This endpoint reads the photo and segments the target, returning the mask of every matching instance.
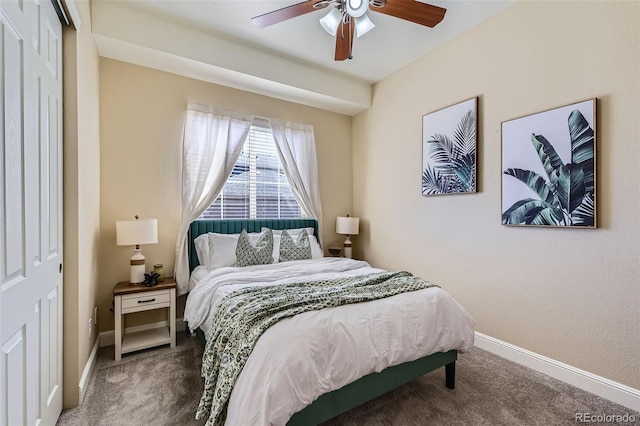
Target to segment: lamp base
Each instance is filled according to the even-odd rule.
[[[351,259],[352,257],[352,243],[349,237],[350,236],[347,236],[343,244],[344,250],[344,257],[347,258]]]
[[[139,284],[144,282],[145,266],[145,258],[142,254],[140,248],[135,248],[133,254],[130,259],[130,278],[129,280],[130,284]]]

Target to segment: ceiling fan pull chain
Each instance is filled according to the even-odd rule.
[[[351,39],[350,48],[349,46],[350,53],[348,58],[349,60],[353,59],[352,53],[353,49],[353,41],[354,35],[351,35]],[[352,25],[349,30],[353,33],[355,33],[355,26]]]
[[[353,42],[352,44],[354,27],[355,26],[351,25],[351,20],[353,19],[349,14],[349,41],[350,39],[349,46],[349,53],[348,58],[350,61],[353,57],[352,54],[352,50]]]

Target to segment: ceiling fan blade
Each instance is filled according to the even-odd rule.
[[[251,20],[255,26],[262,28],[302,15],[327,7],[329,3],[316,0],[309,0],[286,7],[270,12],[254,17]],[[317,2],[318,6],[314,6]]]
[[[446,13],[446,9],[436,6],[412,0],[387,0],[385,7],[370,7],[370,10],[416,23],[424,26],[433,27],[442,21]]]
[[[344,24],[344,18],[340,23],[338,27],[336,35],[336,39],[335,60],[340,61],[351,58],[353,39],[355,30],[354,23],[354,19],[349,19],[348,23]]]

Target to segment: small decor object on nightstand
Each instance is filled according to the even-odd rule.
[[[143,285],[149,287],[154,286],[158,284],[159,282],[159,276],[161,276],[157,273],[152,271],[152,272],[144,274],[144,280]]]
[[[328,247],[328,250],[331,256],[337,257],[340,256],[340,255],[342,251],[342,247],[339,243],[333,242],[335,243],[331,243]]]
[[[154,267],[153,272],[157,274],[158,274],[157,282],[163,282],[165,278],[165,274],[163,268],[163,264],[155,264]]]

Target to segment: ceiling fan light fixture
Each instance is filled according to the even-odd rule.
[[[373,29],[375,26],[368,16],[366,14],[355,19],[355,33],[357,38],[358,38],[365,34],[369,31]]]
[[[338,27],[342,18],[342,12],[336,8],[333,8],[326,16],[320,19],[320,23],[325,30],[332,36],[336,35]]]
[[[354,18],[357,18],[362,16],[367,12],[369,3],[368,0],[347,0],[346,5],[347,13]]]

